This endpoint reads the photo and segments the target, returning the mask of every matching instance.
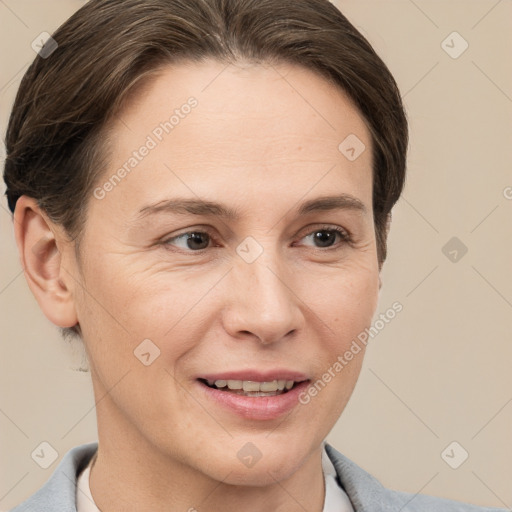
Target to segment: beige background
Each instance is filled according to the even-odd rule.
[[[509,367],[512,360],[512,198],[512,144],[512,73],[510,63],[512,40],[512,2],[508,0],[390,0],[386,1],[350,0],[335,2],[370,41],[394,73],[404,96],[411,127],[411,145],[406,192],[394,211],[388,260],[384,269],[379,312],[384,312],[398,299],[405,309],[372,340],[356,392],[328,440],[387,486],[416,493],[420,492],[488,505],[512,508],[512,374]],[[71,447],[96,439],[94,401],[88,373],[72,370],[81,366],[80,347],[69,347],[40,312],[26,285],[15,249],[11,217],[3,199],[0,209],[1,248],[0,293],[1,312],[0,377],[0,510],[6,510],[25,499],[44,483],[59,462],[43,470],[31,460],[31,453],[43,440],[51,443],[61,458]],[[68,0],[0,0],[0,120],[2,136],[20,79],[34,55],[30,42],[43,31],[51,32],[84,2]],[[440,454],[452,441],[457,441],[470,456],[457,470],[449,467]],[[440,45],[455,30],[470,46],[455,60]],[[452,262],[441,250],[454,235],[469,249],[459,261]],[[452,52],[461,48],[462,40],[452,36],[446,41]]]

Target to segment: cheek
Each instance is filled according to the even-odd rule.
[[[136,358],[137,352],[147,345],[151,352],[158,353],[157,366],[166,365],[171,371],[180,357],[194,347],[200,337],[201,317],[198,313],[204,312],[206,307],[210,312],[215,305],[207,301],[202,301],[218,280],[216,273],[204,273],[200,276],[192,276],[182,270],[161,272],[155,272],[150,269],[143,271],[124,264],[122,259],[114,263],[106,256],[101,260],[91,261],[89,266],[95,270],[87,274],[84,286],[80,288],[77,299],[79,321],[93,363],[105,376],[106,381],[112,383],[113,378],[106,375],[111,368],[127,369],[131,367],[139,368],[141,364]]]
[[[297,286],[298,294],[307,306],[311,308],[326,325],[332,329],[334,338],[337,333],[345,338],[344,333],[353,332],[354,329],[364,329],[370,323],[378,304],[379,288],[379,276],[377,267],[371,265],[365,266],[358,264],[330,270],[317,275],[305,276],[297,280]]]
[[[318,360],[318,370],[317,379],[303,394],[299,401],[305,406],[315,410],[318,417],[323,417],[323,423],[326,427],[325,436],[336,422],[346,406],[354,389],[361,370],[366,347],[362,335],[370,325],[378,303],[378,273],[370,270],[366,272],[340,272],[337,276],[327,280],[328,288],[323,288],[323,292],[315,286],[308,296],[311,309],[316,317],[317,333],[321,330],[322,335],[314,349]]]
[[[332,274],[329,279],[316,280],[304,285],[303,296],[308,298],[308,305],[317,319],[316,324],[323,333],[316,347],[319,363],[318,368],[321,382],[316,386],[319,395],[319,399],[330,412],[330,416],[336,420],[349,399],[360,372],[366,348],[364,336],[365,330],[370,326],[377,307],[379,290],[378,283],[378,271],[370,265],[368,267],[346,268]],[[306,395],[305,402],[309,401]]]

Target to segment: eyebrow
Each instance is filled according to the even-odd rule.
[[[214,216],[233,221],[239,220],[240,214],[238,210],[216,202],[198,199],[180,198],[175,198],[161,201],[157,203],[143,207],[139,212],[139,218],[164,212],[174,214],[180,214],[184,215],[189,214],[201,216]],[[349,194],[339,194],[341,195],[326,196],[306,201],[299,206],[297,215],[302,216],[315,211],[350,210],[366,213],[367,209],[364,203],[356,197]]]

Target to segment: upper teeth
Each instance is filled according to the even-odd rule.
[[[252,391],[271,392],[286,389],[288,390],[292,388],[294,384],[293,380],[285,381],[287,380],[276,380],[268,382],[247,381],[237,380],[207,380],[209,386],[214,385],[219,388],[228,387],[229,389],[236,390]]]

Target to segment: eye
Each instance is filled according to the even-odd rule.
[[[177,247],[180,249],[189,250],[195,252],[203,250],[207,248],[212,238],[207,231],[201,231],[192,231],[186,232],[171,238],[167,239],[162,242],[165,245],[172,245]]]
[[[351,236],[346,231],[339,227],[325,226],[321,226],[308,234],[302,239],[311,239],[315,245],[314,248],[325,248],[327,249],[334,248],[345,243],[351,243]],[[336,245],[336,238],[342,240]]]
[[[338,248],[345,243],[351,243],[352,241],[350,234],[342,228],[335,226],[320,226],[306,235],[301,239],[311,239],[313,242],[313,248],[320,249],[334,249]],[[170,238],[165,239],[161,243],[165,246],[171,246],[189,252],[200,252],[208,248],[214,239],[210,232],[204,229],[202,230],[195,230],[182,233]],[[339,242],[335,243],[338,238]]]

